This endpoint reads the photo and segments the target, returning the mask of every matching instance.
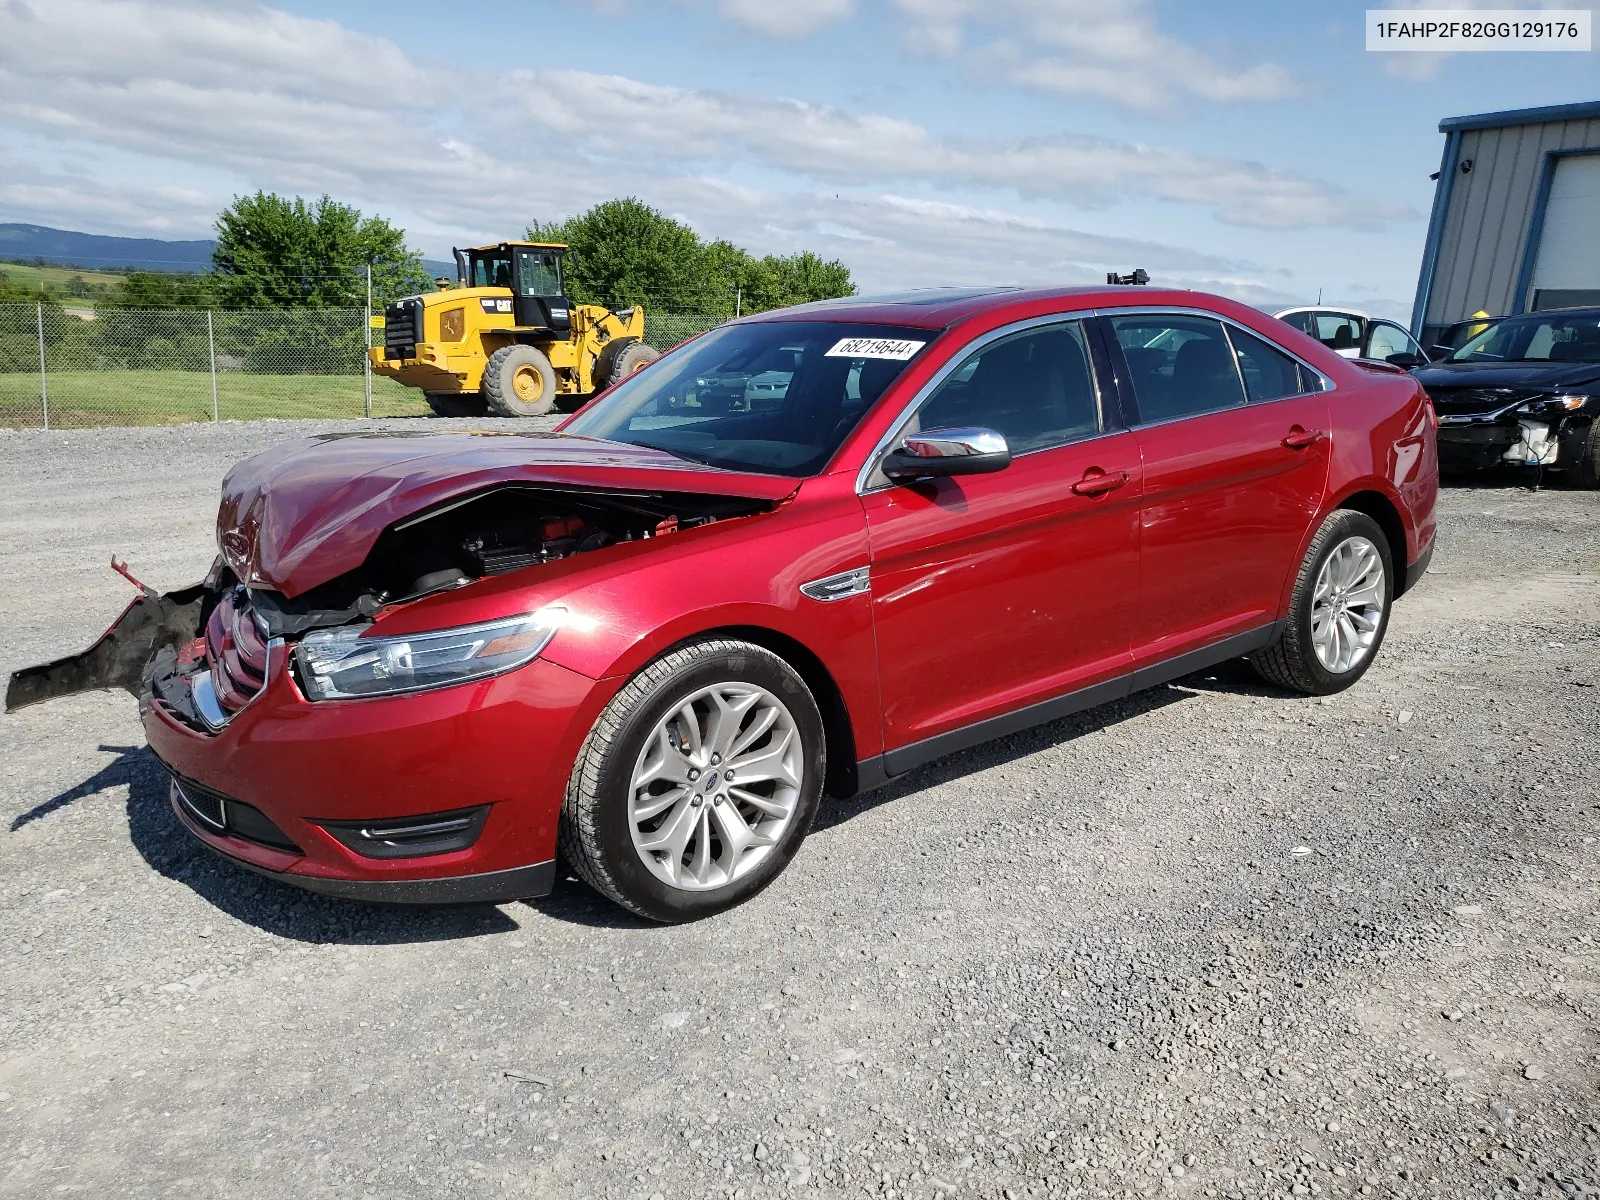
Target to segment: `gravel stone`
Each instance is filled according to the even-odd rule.
[[[366,907],[290,890],[210,856],[178,828],[126,694],[82,696],[0,718],[0,1162],[0,1196],[97,1195],[760,1197],[854,1195],[1076,1197],[1481,1196],[1594,1194],[1600,1187],[1596,1117],[1600,886],[1600,692],[1600,528],[1593,494],[1488,482],[1442,493],[1440,545],[1427,578],[1397,605],[1381,657],[1358,687],[1321,704],[1273,691],[1236,663],[940,761],[869,795],[828,803],[792,868],[749,905],[676,929],[643,925],[567,878],[534,904],[423,910]],[[113,552],[164,589],[198,579],[211,560],[217,482],[231,463],[289,437],[367,423],[265,422],[0,436],[0,671],[47,660],[88,645],[132,595],[105,564]],[[373,424],[416,431],[503,423],[412,421]],[[1559,1063],[1535,1088],[1527,1071]]]

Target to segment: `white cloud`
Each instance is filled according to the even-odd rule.
[[[1099,138],[1065,136],[1024,139],[943,139],[915,122],[879,115],[859,115],[791,100],[671,87],[579,71],[552,70],[513,74],[506,83],[506,104],[554,132],[578,139],[596,153],[661,163],[665,159],[720,163],[747,160],[845,186],[910,182],[1011,191],[1030,199],[1049,199],[1091,209],[1136,195],[1203,205],[1227,223],[1267,228],[1340,227],[1364,228],[1409,215],[1408,210],[1355,198],[1335,186],[1252,163]]]
[[[979,281],[1090,282],[1109,269],[1143,266],[1162,278],[1240,289],[1274,286],[1277,272],[1159,242],[1105,237],[1007,213],[1018,196],[1084,208],[1157,198],[1241,224],[1276,229],[1370,224],[1398,214],[1320,182],[1251,163],[1103,139],[1072,137],[976,141],[943,137],[915,122],[768,97],[664,87],[577,70],[494,75],[417,63],[391,44],[335,25],[240,3],[104,3],[93,0],[0,0],[6,29],[0,44],[0,129],[13,130],[15,146],[0,141],[0,211],[6,219],[200,236],[233,190],[325,191],[389,215],[437,239],[428,246],[515,233],[533,216],[549,220],[615,195],[639,194],[701,230],[770,253],[808,247],[847,260],[867,287]],[[72,169],[44,168],[27,147],[49,143]],[[957,192],[987,196],[983,208],[930,201]],[[731,182],[737,176],[767,180],[760,189]]]
[[[891,0],[906,25],[906,42],[913,51],[939,58],[962,58],[975,71],[1034,91],[1094,97],[1145,110],[1171,106],[1187,97],[1222,102],[1266,101],[1296,95],[1300,89],[1290,71],[1269,62],[1233,67],[1160,30],[1148,0]]]
[[[854,14],[854,0],[719,0],[718,10],[724,17],[758,33],[781,38],[793,38],[807,36],[824,28],[849,20]]]

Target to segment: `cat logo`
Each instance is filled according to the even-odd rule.
[[[513,312],[513,301],[509,299],[483,298],[479,301],[484,313],[501,313],[508,314]]]

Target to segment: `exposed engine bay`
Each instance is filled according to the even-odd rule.
[[[495,488],[403,519],[382,532],[361,568],[317,586],[291,600],[275,592],[251,589],[251,600],[263,619],[268,637],[294,638],[308,631],[373,615],[383,606],[408,602],[436,592],[620,544],[648,540],[727,519],[769,510],[767,502],[708,495],[587,490],[519,485]]]
[[[158,701],[196,730],[216,730],[264,688],[271,642],[296,642],[310,632],[368,622],[382,609],[476,582],[612,547],[671,536],[683,531],[772,509],[769,501],[691,493],[638,492],[520,484],[495,487],[407,517],[382,531],[361,566],[290,599],[278,591],[244,587],[225,558],[220,555],[204,583],[162,595],[128,577],[142,592],[87,652],[13,673],[6,694],[7,711],[61,696],[102,688],[123,688],[147,703]]]

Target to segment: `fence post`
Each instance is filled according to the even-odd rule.
[[[49,431],[49,418],[46,361],[42,311],[42,300],[37,304],[37,323],[41,384],[41,396],[43,415],[43,429]]]
[[[213,403],[213,423],[219,422],[219,413],[216,359],[214,343],[214,327],[212,310],[207,309],[208,347],[210,364],[212,397]]]
[[[370,419],[372,415],[372,384],[371,363],[369,351],[371,347],[372,283],[372,270],[369,262],[366,269],[366,300],[363,323],[364,337],[363,367],[364,371],[364,408],[365,416]]]

